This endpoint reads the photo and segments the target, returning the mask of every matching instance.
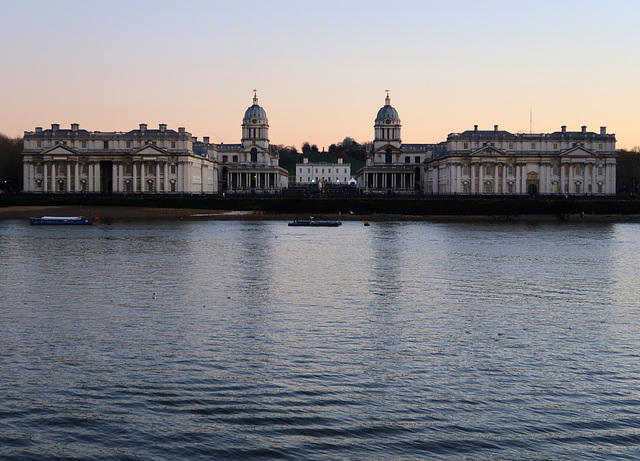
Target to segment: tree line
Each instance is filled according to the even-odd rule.
[[[9,192],[18,192],[22,189],[23,171],[22,162],[23,138],[11,138],[0,133],[0,189]]]

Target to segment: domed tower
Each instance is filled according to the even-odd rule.
[[[253,104],[245,112],[242,125],[242,149],[245,150],[255,148],[260,151],[264,152],[268,150],[269,144],[268,130],[269,126],[267,116],[265,110],[258,104],[258,100],[256,90],[254,90]]]
[[[386,146],[400,149],[401,145],[401,122],[397,110],[391,104],[389,94],[389,90],[387,90],[384,106],[378,111],[374,125],[374,150],[376,151]]]

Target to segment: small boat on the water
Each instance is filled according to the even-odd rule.
[[[48,216],[44,216],[39,218],[35,217],[30,217],[30,224],[35,225],[90,225],[99,220],[99,217],[88,217],[78,216],[68,217]]]
[[[288,223],[288,226],[305,227],[337,227],[342,225],[342,221],[332,220],[316,220],[313,218],[306,220],[302,220],[297,218],[293,221]]]

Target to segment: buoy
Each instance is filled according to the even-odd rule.
[[[370,222],[366,221],[364,222],[364,226],[370,226]]]

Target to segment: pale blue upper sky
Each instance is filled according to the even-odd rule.
[[[350,135],[360,142],[373,139],[373,121],[388,89],[402,120],[404,142],[440,142],[449,134],[474,127],[492,129],[494,124],[513,132],[529,130],[532,110],[534,132],[552,132],[567,124],[569,131],[586,124],[591,132],[605,126],[617,135],[619,148],[640,145],[638,126],[640,55],[640,1],[468,1],[267,1],[72,1],[0,0],[0,86],[0,132],[13,136],[42,125],[79,123],[86,130],[129,130],[141,123],[183,126],[197,137],[210,136],[214,142],[239,142],[241,119],[255,88],[271,123],[271,142],[299,146],[305,140],[325,147]]]

